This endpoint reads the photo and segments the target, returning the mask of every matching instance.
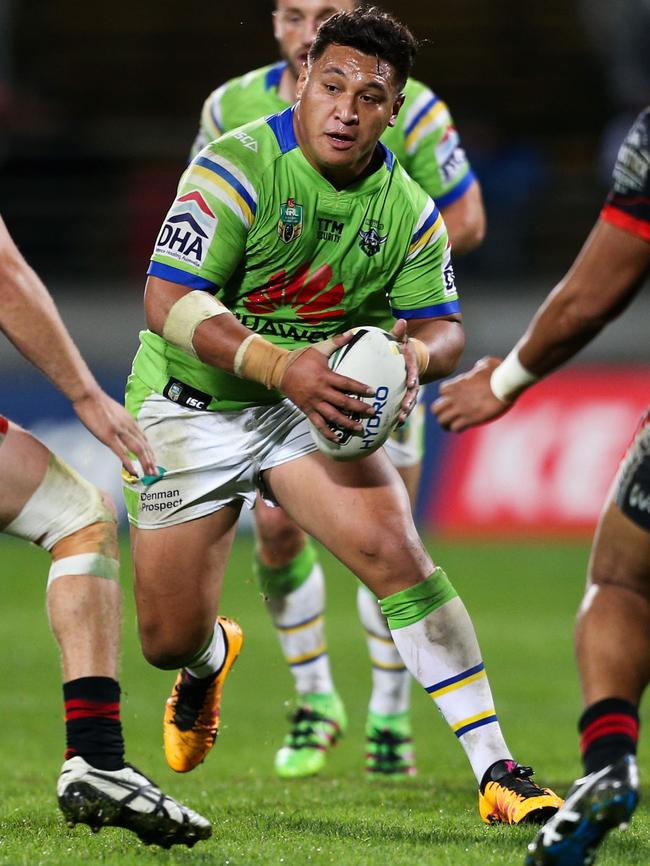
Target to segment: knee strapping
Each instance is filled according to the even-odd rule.
[[[115,517],[103,501],[99,490],[68,465],[51,453],[47,469],[41,482],[17,516],[3,531],[34,543],[50,551],[60,542],[78,531],[97,523],[115,524]]]
[[[51,550],[53,560],[49,573],[48,584],[60,577],[70,575],[88,575],[113,580],[119,580],[119,566],[116,535],[114,522],[101,521],[79,529],[57,542]]]

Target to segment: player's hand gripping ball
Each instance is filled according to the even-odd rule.
[[[364,429],[358,433],[334,426],[330,427],[337,435],[337,441],[333,442],[322,436],[314,425],[310,424],[312,436],[319,450],[335,460],[344,461],[360,459],[376,451],[386,440],[396,425],[406,388],[406,364],[398,342],[391,334],[377,327],[367,326],[354,329],[355,335],[350,342],[332,354],[328,362],[330,368],[335,372],[355,379],[375,389],[375,397],[356,397],[375,407],[375,415],[361,417],[355,414],[351,416],[362,423]]]

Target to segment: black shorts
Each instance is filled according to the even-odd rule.
[[[615,501],[624,514],[628,517],[638,526],[646,531],[650,531],[650,409],[642,419],[630,446],[620,466],[616,481]]]

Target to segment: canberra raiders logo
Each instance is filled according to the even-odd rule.
[[[368,226],[368,230],[360,229],[358,233],[360,238],[359,248],[369,257],[373,257],[379,252],[383,244],[386,242],[388,235],[381,236],[379,232],[384,225],[375,220],[369,219],[363,224]]]
[[[295,199],[290,198],[284,203],[280,205],[280,218],[277,225],[277,230],[279,238],[286,244],[298,238],[302,234],[303,224],[303,206],[295,203]]]

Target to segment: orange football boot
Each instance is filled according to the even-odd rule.
[[[165,756],[170,767],[177,772],[189,772],[203,761],[214,744],[218,733],[220,719],[219,715],[222,692],[225,680],[240,652],[243,642],[243,632],[238,623],[231,619],[220,616],[216,619],[224,632],[226,648],[225,659],[219,672],[208,682],[191,677],[184,669],[178,673],[171,696],[167,699],[164,716],[163,733]]]
[[[486,824],[501,823],[513,824],[526,823],[543,824],[562,807],[563,800],[548,788],[541,789],[530,777],[534,774],[532,768],[522,766],[511,760],[505,760],[499,762],[492,767],[489,779],[482,790],[479,790],[479,810],[481,818]]]

